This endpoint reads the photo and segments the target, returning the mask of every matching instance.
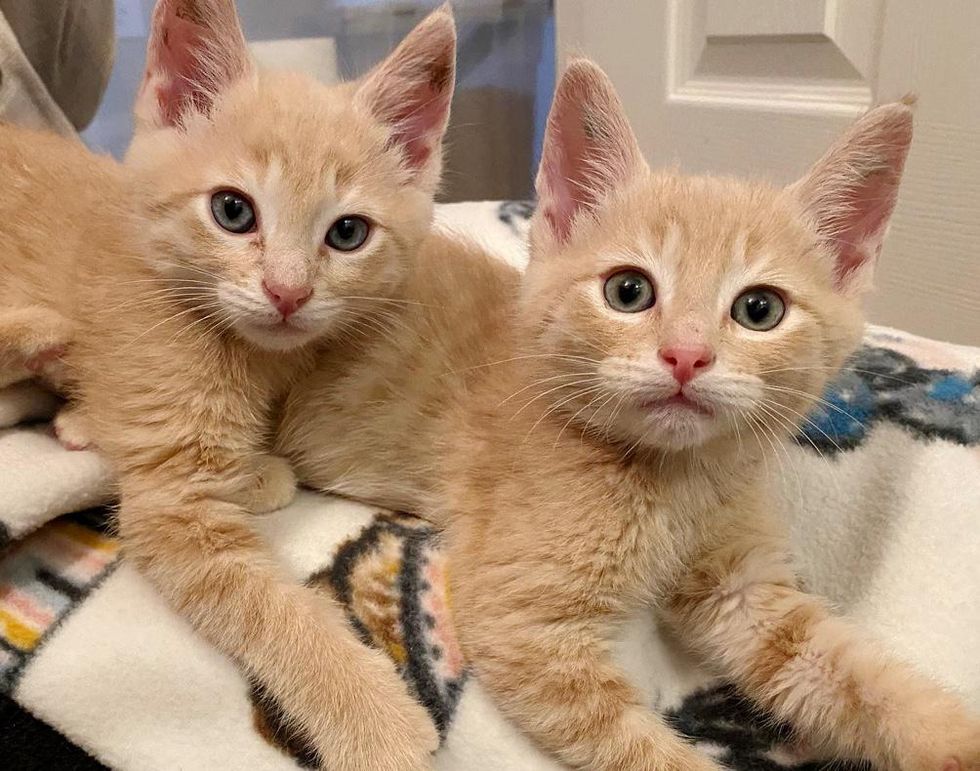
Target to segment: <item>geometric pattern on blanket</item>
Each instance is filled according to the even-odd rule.
[[[447,734],[466,678],[462,657],[451,623],[447,599],[445,567],[438,533],[428,523],[408,515],[381,513],[357,535],[340,546],[331,567],[313,576],[307,584],[333,594],[346,607],[351,623],[366,643],[383,650],[394,660],[412,692],[426,707],[444,740]],[[665,718],[680,732],[727,767],[741,771],[775,771],[789,767],[802,771],[832,768],[841,771],[860,771],[868,767],[860,764],[807,762],[802,749],[794,742],[791,731],[756,709],[729,685],[720,683],[689,694],[678,708],[664,711]],[[257,687],[253,687],[254,723],[260,734],[275,746],[293,756],[304,768],[316,767],[316,755],[302,737],[286,728],[274,703]]]
[[[425,521],[404,513],[381,513],[359,534],[339,546],[331,566],[308,579],[308,585],[333,595],[347,610],[349,621],[364,642],[385,652],[394,662],[416,698],[426,707],[443,740],[447,732],[465,680],[462,657],[451,622],[446,594],[445,561],[436,531]],[[316,754],[302,737],[286,729],[276,705],[258,685],[253,685],[254,722],[261,735],[273,744],[294,756],[304,767],[316,767]]]
[[[889,348],[864,345],[852,358],[805,422],[797,443],[827,455],[857,447],[877,422],[887,420],[904,427],[922,439],[938,438],[964,445],[980,445],[980,370],[971,376],[946,369],[931,369],[919,366],[913,359]]]
[[[63,517],[4,550],[0,563],[0,692],[11,692],[28,661],[57,627],[112,570],[119,555],[119,543],[108,534],[107,515],[103,509]]]

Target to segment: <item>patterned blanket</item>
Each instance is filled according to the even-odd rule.
[[[308,748],[285,730],[260,690],[245,681],[233,665],[198,639],[121,557],[107,512],[111,475],[97,454],[61,451],[43,420],[54,407],[50,397],[23,385],[0,396],[0,544],[0,764],[3,768],[238,769],[293,769],[308,765]],[[789,516],[801,571],[809,587],[828,596],[898,652],[959,692],[980,709],[980,658],[976,646],[980,604],[980,350],[931,342],[892,330],[869,327],[864,345],[796,439],[782,448],[771,470],[782,481],[778,505]],[[418,519],[304,492],[291,507],[258,520],[273,550],[296,575],[342,602],[361,638],[392,656],[445,739],[434,762],[438,769],[558,769],[500,716],[475,679],[468,677],[451,624],[438,534]],[[803,756],[786,729],[753,710],[737,692],[691,659],[647,615],[626,626],[616,653],[650,702],[682,732],[733,769],[818,769],[823,765]],[[528,206],[490,203],[447,206],[439,213],[445,224],[481,234],[504,258],[520,263]]]

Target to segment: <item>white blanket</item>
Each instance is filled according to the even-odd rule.
[[[126,769],[290,769],[300,762],[270,738],[274,732],[235,667],[194,635],[130,566],[118,559],[118,543],[104,525],[104,513],[62,516],[107,502],[111,493],[108,468],[95,453],[62,451],[44,426],[23,423],[51,413],[52,398],[23,386],[0,394],[0,447],[0,537],[12,541],[0,554],[0,693],[62,733],[75,745],[111,767]],[[801,571],[810,589],[827,595],[894,649],[980,708],[980,657],[976,645],[980,610],[980,350],[931,342],[892,330],[869,328],[863,349],[827,397],[836,406],[811,415],[814,424],[772,464],[783,485],[780,505],[790,518]],[[434,534],[420,522],[305,492],[292,506],[260,520],[269,543],[295,574],[346,602],[357,631],[392,655],[446,737],[435,767],[468,771],[559,768],[504,721],[461,662],[445,603],[442,560]],[[778,769],[794,763],[777,730],[755,714],[728,687],[714,682],[658,632],[653,618],[645,617],[626,628],[618,655],[653,705],[702,746],[734,769]],[[527,206],[489,203],[443,207],[440,219],[482,237],[506,259],[521,263]],[[376,600],[379,588],[391,601],[379,610]]]

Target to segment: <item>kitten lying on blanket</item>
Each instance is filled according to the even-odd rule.
[[[406,258],[429,230],[454,79],[455,26],[447,6],[424,20],[389,58],[358,82],[329,88],[297,75],[257,72],[249,57],[232,0],[160,0],[154,14],[147,69],[136,107],[138,132],[124,170],[88,156],[75,145],[7,128],[0,136],[10,163],[0,195],[4,316],[23,315],[23,329],[43,338],[40,314],[69,324],[40,341],[7,334],[0,342],[26,359],[66,345],[65,362],[73,387],[75,417],[118,470],[121,499],[118,521],[127,556],[194,627],[264,687],[332,769],[414,769],[424,766],[438,739],[424,711],[408,694],[388,660],[360,644],[336,605],[284,575],[251,524],[251,512],[277,508],[293,498],[294,480],[286,462],[264,453],[274,403],[311,361],[314,344],[373,334],[388,324],[388,296],[404,277]]]
[[[780,436],[791,436],[861,337],[860,304],[895,201],[912,131],[911,109],[901,103],[878,108],[856,123],[803,179],[785,191],[727,179],[687,178],[648,170],[610,83],[595,66],[578,62],[564,76],[552,109],[538,183],[539,205],[513,340],[498,357],[514,359],[494,370],[460,412],[455,451],[446,454],[449,564],[455,614],[463,647],[502,709],[545,747],[573,766],[609,769],[714,768],[643,707],[608,655],[608,641],[621,617],[641,603],[656,608],[684,643],[700,653],[751,698],[829,756],[866,758],[881,769],[980,769],[980,726],[955,699],[866,640],[819,599],[798,590],[782,523],[759,471]]]
[[[438,255],[415,270],[405,323],[421,324],[415,346],[408,331],[371,343],[366,367],[353,362],[331,382],[332,359],[292,391],[278,441],[306,479],[323,488],[418,510],[447,525],[455,618],[466,655],[503,710],[543,747],[574,767],[601,769],[711,769],[717,765],[686,744],[644,705],[608,655],[616,625],[638,606],[652,606],[690,647],[824,755],[869,759],[880,769],[951,771],[980,768],[980,727],[956,699],[870,643],[817,599],[798,590],[779,513],[771,512],[765,477],[779,438],[793,434],[861,336],[860,306],[895,200],[911,136],[911,111],[901,103],[878,108],[859,121],[800,182],[785,190],[727,179],[682,177],[648,170],[610,83],[595,66],[579,61],[563,76],[549,121],[529,268],[518,296],[509,269],[484,267],[471,279],[441,275],[454,264]],[[479,253],[458,246],[457,264],[481,266]],[[343,414],[350,393],[366,394],[355,412]]]

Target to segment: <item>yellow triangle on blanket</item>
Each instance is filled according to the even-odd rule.
[[[30,651],[35,647],[40,637],[40,632],[24,624],[7,611],[0,610],[0,635],[13,646],[23,651]]]

